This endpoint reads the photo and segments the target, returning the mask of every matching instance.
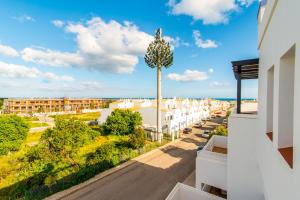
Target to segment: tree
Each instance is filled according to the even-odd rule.
[[[20,147],[24,140],[26,139],[28,131],[29,131],[29,127],[25,120],[15,115],[11,115],[7,116],[3,115],[4,116],[0,116],[0,155],[4,155],[10,151],[14,151],[19,150]]]
[[[158,141],[161,142],[162,137],[161,116],[160,104],[161,100],[161,71],[162,67],[163,67],[167,68],[171,66],[173,62],[173,53],[171,50],[170,44],[165,41],[162,36],[162,30],[158,29],[156,32],[154,41],[151,42],[148,47],[147,50],[146,54],[144,58],[147,65],[151,68],[156,68],[157,70],[157,133]]]
[[[135,149],[143,147],[145,144],[147,137],[146,133],[143,128],[139,127],[135,129],[133,133],[129,135],[129,142],[131,146]]]
[[[123,110],[117,109],[112,112],[110,116],[108,116],[106,121],[103,125],[103,129],[106,134],[121,135],[127,135],[133,132],[135,128],[136,127],[142,124],[142,118],[139,112],[133,112],[129,110]]]
[[[55,127],[52,129],[47,129],[43,134],[41,138],[42,142],[51,153],[57,156],[67,160],[73,163],[72,159],[80,147],[94,139],[99,133],[99,132],[92,130],[88,125],[81,121],[73,119],[64,119],[60,117],[55,117]]]

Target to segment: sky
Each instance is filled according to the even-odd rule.
[[[47,0],[30,0],[24,1],[11,0],[0,2],[0,97],[106,97],[141,98],[156,97],[156,70],[148,67],[143,60],[147,47],[152,40],[156,30],[162,28],[164,39],[169,42],[174,53],[173,65],[166,69],[162,69],[162,97],[203,98],[234,98],[236,94],[236,85],[231,66],[231,61],[254,58],[258,57],[257,46],[257,22],[258,2],[254,0],[105,0],[63,0],[59,1]],[[243,81],[242,86],[242,94],[244,98],[257,98],[257,81]]]

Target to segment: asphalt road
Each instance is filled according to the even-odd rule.
[[[187,176],[195,170],[195,166],[196,150],[198,145],[205,140],[200,137],[201,130],[197,129],[193,129],[193,134],[184,135],[182,139],[162,150],[156,151],[140,159],[135,163],[118,171],[74,192],[63,198],[71,200],[77,199],[84,200],[161,200],[165,199],[177,182],[183,182]],[[209,122],[204,129],[209,129],[218,124]]]

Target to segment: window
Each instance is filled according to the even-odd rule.
[[[278,125],[278,147],[279,151],[284,158],[292,169],[293,163],[293,136],[294,114],[294,82],[295,60],[295,46],[294,46],[286,52],[280,59],[279,78],[279,90]]]

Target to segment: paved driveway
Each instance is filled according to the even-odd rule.
[[[161,150],[155,151],[139,159],[135,163],[117,171],[114,173],[96,181],[64,197],[63,199],[74,200],[72,199],[91,200],[162,200],[166,198],[177,182],[183,182],[195,169],[196,150],[198,145],[206,140],[200,137],[201,132],[206,129],[213,130],[218,124],[222,122],[222,118],[218,118],[208,121],[202,129],[197,129],[193,128],[193,134],[183,135],[183,138]]]
[[[101,200],[161,200],[165,199],[177,182],[183,182],[188,175],[195,169],[195,161],[197,145],[205,140],[200,137],[199,134],[190,134],[185,136],[182,139],[172,144],[161,150],[156,151],[140,159],[135,163],[126,167],[91,184],[63,198],[64,199]]]

